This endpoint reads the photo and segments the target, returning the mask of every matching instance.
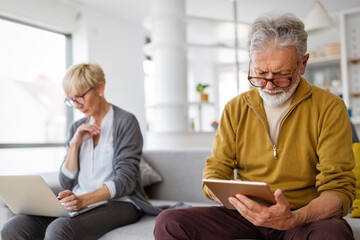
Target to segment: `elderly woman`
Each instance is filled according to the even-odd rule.
[[[134,115],[108,103],[104,97],[105,81],[104,73],[100,66],[93,63],[75,65],[68,70],[63,80],[64,90],[67,96],[64,102],[80,111],[86,116],[71,125],[67,145],[67,153],[60,170],[60,182],[65,191],[59,193],[58,198],[65,208],[70,211],[76,211],[90,205],[101,205],[91,210],[72,218],[64,217],[59,218],[21,215],[15,216],[6,223],[2,232],[2,239],[63,239],[97,239],[107,232],[119,227],[136,222],[145,214],[156,215],[161,210],[152,206],[147,201],[140,181],[139,164],[143,142],[138,123]]]

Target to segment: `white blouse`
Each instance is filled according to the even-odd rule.
[[[93,141],[93,137],[83,142],[79,151],[79,167],[80,171],[75,172],[69,171],[63,163],[62,171],[67,177],[74,179],[77,173],[79,172],[78,181],[77,185],[74,187],[73,192],[77,195],[81,195],[95,190],[101,187],[105,184],[108,188],[112,199],[116,193],[115,184],[112,180],[115,175],[113,167],[114,150],[113,143],[113,120],[114,112],[111,106],[110,109],[103,119],[101,125],[100,135],[98,144],[94,149]],[[124,196],[117,199],[113,199],[111,200],[128,201],[132,202],[128,196]],[[94,123],[93,117],[90,117],[89,125]]]

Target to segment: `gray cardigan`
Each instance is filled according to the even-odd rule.
[[[142,153],[143,139],[136,116],[113,105],[112,106],[114,112],[113,127],[113,143],[114,151],[113,166],[115,173],[115,177],[113,180],[115,184],[116,192],[115,198],[123,196],[129,196],[133,202],[143,210],[145,214],[152,215],[157,215],[162,209],[152,206],[146,199],[145,194],[141,182],[139,166],[140,158]],[[73,189],[77,183],[78,175],[76,175],[75,179],[71,179],[66,176],[60,170],[59,180],[63,189]],[[69,131],[69,135],[67,143],[67,152],[65,160],[69,150],[69,143],[76,131],[76,130],[81,124],[89,122],[90,118],[82,118],[72,124]]]

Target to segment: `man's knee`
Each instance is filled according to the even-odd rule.
[[[322,220],[317,222],[309,235],[308,239],[324,239],[345,240],[349,240],[353,239],[353,233],[351,228],[347,222],[343,219],[336,218],[332,218],[330,219]]]
[[[184,229],[183,227],[186,223],[188,219],[187,213],[182,209],[169,209],[160,213],[156,218],[156,222],[154,230],[154,235],[156,239],[166,239],[165,236],[171,236],[175,238],[175,237],[180,235],[182,236],[185,234],[183,230]]]
[[[187,209],[183,208],[185,209],[169,209],[162,212],[156,217],[156,224],[169,224],[167,223],[174,224],[172,223],[180,224],[184,224],[190,219],[188,218],[189,214],[187,210],[186,212]]]
[[[331,219],[322,220],[317,230],[312,232],[310,240],[311,239],[331,239],[338,240],[343,239],[345,240],[354,239],[353,233],[351,228],[349,224],[344,219],[336,218],[329,218]]]

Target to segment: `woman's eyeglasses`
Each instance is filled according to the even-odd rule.
[[[73,99],[69,97],[68,97],[64,100],[65,104],[69,106],[70,107],[74,107],[75,102],[76,103],[80,105],[83,105],[85,103],[84,98],[85,95],[93,89],[93,87],[92,87],[83,94],[79,96],[75,97],[75,99]]]

